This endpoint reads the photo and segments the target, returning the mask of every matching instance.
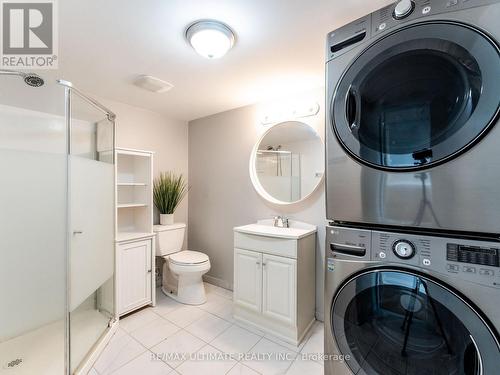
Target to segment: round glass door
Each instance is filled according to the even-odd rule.
[[[493,332],[475,310],[459,296],[449,289],[423,276],[405,271],[391,270],[374,270],[355,276],[342,287],[334,298],[331,309],[331,323],[334,337],[341,353],[350,357],[346,362],[355,374],[399,375],[420,374],[447,375],[480,375],[497,373],[500,357],[500,346]]]
[[[396,170],[421,169],[457,156],[478,141],[494,123],[499,110],[500,96],[500,87],[497,83],[500,76],[500,57],[498,47],[485,35],[466,26],[453,23],[423,23],[397,31],[381,39],[366,49],[345,72],[338,84],[331,108],[334,131],[344,148],[355,158],[364,163],[378,168]]]

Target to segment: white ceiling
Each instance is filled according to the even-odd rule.
[[[190,120],[249,104],[278,98],[283,95],[322,86],[324,79],[324,43],[326,34],[331,30],[387,4],[389,0],[129,0],[58,0],[60,17],[59,70],[42,74],[71,81],[81,89],[94,95],[150,109],[183,120]],[[227,24],[235,31],[237,38],[235,46],[226,56],[218,60],[208,60],[198,56],[184,40],[184,30],[189,23],[202,18],[217,19]],[[138,74],[149,74],[172,83],[175,87],[171,91],[161,94],[150,93],[134,86],[132,82]]]

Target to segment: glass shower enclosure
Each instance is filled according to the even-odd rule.
[[[82,373],[97,346],[103,342],[112,330],[116,321],[114,302],[114,271],[115,197],[114,178],[115,114],[65,81],[52,82],[18,72],[0,71],[0,374],[17,375],[26,374],[49,375]]]
[[[257,150],[256,169],[260,182],[264,188],[270,195],[283,202],[292,202],[300,200],[301,196],[301,185],[300,154],[285,150]]]

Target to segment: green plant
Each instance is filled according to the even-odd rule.
[[[189,188],[182,174],[178,175],[171,172],[163,172],[154,180],[153,189],[153,197],[155,206],[156,206],[161,214],[173,214],[179,204],[188,192]]]

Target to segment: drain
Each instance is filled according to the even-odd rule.
[[[19,367],[22,364],[23,360],[22,358],[18,358],[16,359],[6,363],[7,364],[3,367],[6,369],[10,369]]]

